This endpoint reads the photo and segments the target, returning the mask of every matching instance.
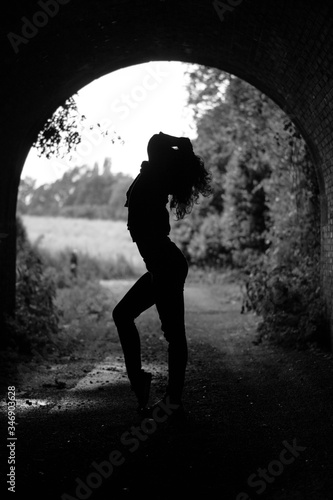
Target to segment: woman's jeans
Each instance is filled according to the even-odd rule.
[[[184,308],[184,285],[188,270],[188,264],[183,254],[169,238],[165,238],[137,243],[138,249],[145,262],[147,271],[133,286],[116,306],[113,311],[113,316],[118,332],[124,355],[126,370],[131,383],[135,384],[141,369],[141,357],[140,338],[134,320],[144,311],[155,304],[161,323],[161,328],[168,343],[168,386],[167,391],[171,401],[180,402],[183,389],[188,355],[185,329]]]

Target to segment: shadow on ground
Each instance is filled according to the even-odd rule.
[[[62,408],[63,391],[58,391],[59,397],[55,403],[54,392],[45,389],[41,394],[35,393],[34,397],[53,402],[21,413],[18,424],[17,467],[17,498],[26,498],[27,492],[37,499],[116,499],[127,498],[164,499],[204,495],[208,498],[235,499],[332,500],[333,483],[332,402],[328,390],[333,371],[331,361],[314,360],[312,353],[285,353],[280,370],[273,364],[269,367],[271,348],[267,348],[267,365],[258,370],[257,377],[250,376],[245,366],[241,374],[226,367],[224,353],[204,343],[191,340],[189,344],[191,357],[185,401],[189,414],[188,423],[176,426],[165,423],[151,424],[143,421],[135,414],[135,403],[126,381],[76,393],[65,392],[69,403]],[[307,386],[307,378],[310,374],[316,384]],[[104,461],[110,461],[110,455],[115,464],[112,470]],[[265,358],[265,346],[252,348],[261,350]],[[290,374],[296,365],[298,373]]]

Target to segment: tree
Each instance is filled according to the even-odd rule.
[[[40,156],[43,155],[49,159],[53,157],[63,157],[74,152],[77,147],[81,142],[83,137],[83,133],[85,129],[99,133],[103,137],[109,136],[112,132],[108,129],[103,129],[99,123],[91,125],[89,125],[86,117],[79,112],[77,104],[75,100],[75,95],[66,100],[64,104],[59,107],[47,121],[42,129],[39,133],[33,145],[37,150]],[[113,130],[111,141],[112,144],[122,140]]]
[[[204,218],[212,217],[210,227],[217,227],[215,219],[217,214],[222,218],[218,228],[223,227],[223,238],[219,245],[210,236],[209,240],[215,249],[206,244],[210,263],[214,254],[216,265],[220,265],[230,253],[242,251],[245,247],[260,252],[265,251],[265,233],[268,220],[268,211],[263,181],[270,177],[272,168],[271,163],[275,160],[273,132],[267,134],[268,121],[277,113],[277,107],[258,91],[239,79],[212,68],[197,67],[190,73],[189,86],[189,105],[195,108],[193,114],[196,118],[197,138],[194,142],[194,149],[203,158],[213,177],[214,194],[212,198],[204,202],[199,210],[202,220],[196,227],[201,236],[193,235],[196,241],[207,242],[201,233],[207,232],[207,222],[203,225]],[[216,253],[218,247],[221,254],[221,259]]]
[[[220,75],[216,69],[197,67],[190,75],[190,105],[197,106],[198,110],[194,111],[198,135],[194,145],[197,152],[202,155],[211,169],[216,182],[218,195],[205,209],[206,218],[199,224],[197,215],[183,226],[183,233],[190,236],[186,243],[189,254],[194,246],[202,262],[212,265],[211,250],[215,251],[215,264],[219,264],[229,249],[232,265],[242,269],[242,275],[246,275],[246,307],[257,312],[263,319],[259,327],[259,341],[265,336],[278,343],[302,346],[309,342],[325,342],[326,328],[325,308],[320,293],[320,215],[318,182],[313,164],[306,144],[295,127],[279,108],[262,93],[245,82],[229,75]],[[219,246],[206,227],[214,227],[212,221],[213,213],[218,219],[214,230],[223,241]]]
[[[30,182],[22,183],[19,191],[18,202],[20,213],[35,215],[42,215],[110,219],[126,219],[127,214],[124,206],[125,194],[133,179],[127,175],[119,174],[113,175],[110,168],[110,161],[106,159],[102,173],[97,165],[93,170],[86,165],[78,166],[65,172],[62,177],[52,183],[33,188]]]
[[[201,66],[191,66],[188,72],[188,104],[192,108],[196,123],[197,137],[194,141],[194,149],[204,160],[213,175],[214,194],[212,198],[204,200],[198,211],[199,216],[192,214],[190,218],[191,232],[188,223],[184,224],[184,233],[188,236],[182,239],[190,250],[193,246],[191,241],[200,242],[200,256],[204,247],[211,264],[210,249],[206,236],[207,226],[217,227],[214,217],[219,216],[222,239],[220,246],[221,257],[231,252],[234,264],[243,265],[256,255],[260,256],[274,246],[271,254],[278,255],[277,248],[283,242],[277,238],[277,234],[282,234],[295,223],[295,216],[300,217],[301,208],[296,206],[296,202],[301,200],[307,207],[316,205],[318,194],[318,183],[304,141],[286,115],[266,95],[240,79],[215,69]],[[309,241],[309,233],[305,234],[306,224],[303,224],[303,239]],[[212,216],[212,223],[203,225],[203,221]],[[181,222],[177,227],[178,236],[181,241]],[[218,247],[214,241],[214,253]],[[216,264],[220,263],[221,259],[216,258]]]

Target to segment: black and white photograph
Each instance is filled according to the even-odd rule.
[[[18,500],[170,500],[203,498],[209,500],[333,500],[333,2],[326,0],[8,0],[1,7],[2,102],[0,196],[0,498]]]

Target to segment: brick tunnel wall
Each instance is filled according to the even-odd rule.
[[[232,73],[250,82],[278,103],[292,118],[299,127],[311,150],[316,164],[321,194],[322,238],[322,282],[329,315],[333,320],[333,228],[332,221],[333,205],[333,148],[332,133],[333,81],[332,74],[333,44],[333,6],[331,1],[315,0],[227,0],[216,2],[217,9],[211,0],[19,0],[11,4],[6,4],[1,27],[2,36],[3,90],[2,150],[3,160],[0,172],[0,233],[9,235],[0,240],[0,306],[3,311],[13,308],[15,229],[14,225],[17,189],[24,160],[38,132],[46,120],[63,101],[92,80],[117,69],[151,60],[177,60],[213,66]]]

